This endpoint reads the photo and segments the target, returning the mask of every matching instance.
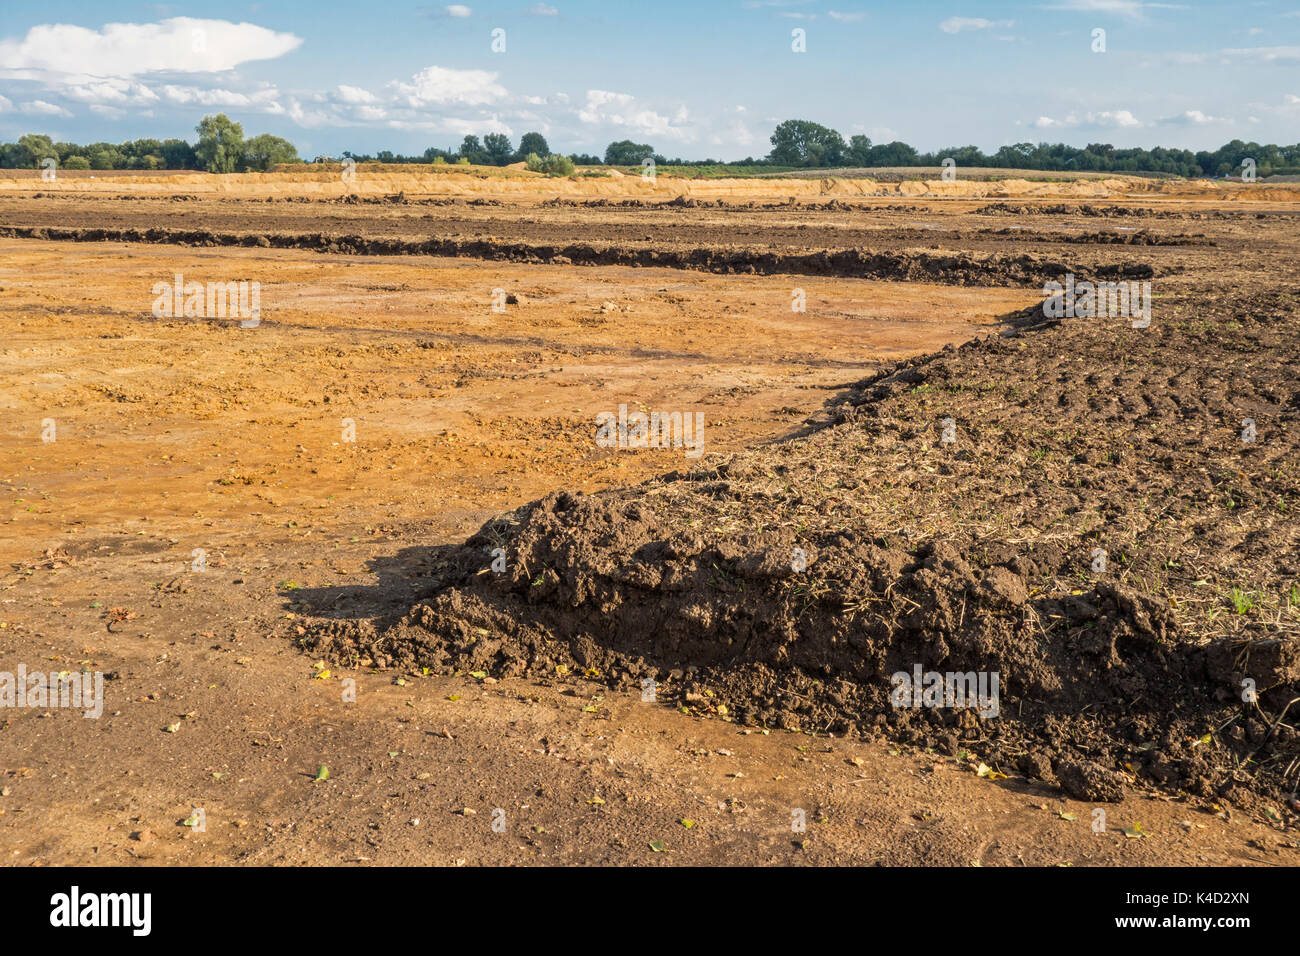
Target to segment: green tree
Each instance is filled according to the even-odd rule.
[[[183,140],[173,138],[162,141],[160,151],[164,164],[164,168],[175,170],[184,169],[194,169],[196,165],[196,158],[194,149],[190,144]]]
[[[128,160],[116,145],[104,142],[90,144],[87,148],[87,153],[92,169],[101,170],[107,170],[127,168]]]
[[[653,158],[654,154],[653,147],[647,144],[637,144],[629,140],[611,142],[607,147],[604,160],[606,165],[636,166],[641,164],[646,159]]]
[[[870,152],[870,166],[914,166],[918,164],[918,152],[908,144],[898,141],[887,144],[873,146]]]
[[[279,163],[296,163],[301,161],[293,144],[283,138],[267,134],[261,134],[244,142],[242,156],[244,168],[255,171],[267,171],[272,166]]]
[[[53,158],[57,161],[58,153],[50,137],[46,135],[34,134],[27,134],[18,139],[18,154],[20,158],[21,165],[31,167],[39,165],[44,158]]]
[[[63,168],[69,170],[87,170],[92,167],[89,161],[85,156],[73,154],[67,157],[62,164]]]
[[[849,149],[841,135],[834,130],[806,120],[789,120],[778,125],[770,138],[773,147],[768,160],[777,165],[803,166],[837,166],[842,164]]]
[[[537,170],[549,176],[571,176],[575,170],[575,165],[569,157],[557,154],[550,155],[538,158]]]
[[[535,154],[539,157],[545,157],[550,155],[548,143],[542,134],[535,132],[527,132],[521,138],[517,155],[524,156]]]
[[[511,161],[514,151],[509,139],[505,134],[497,133],[491,133],[484,136],[483,143],[488,162],[493,165],[501,166]]]
[[[134,141],[122,143],[118,150],[126,159],[130,168],[158,168],[151,164],[148,157],[154,157],[157,163],[161,166],[161,142],[156,139],[139,139]]]
[[[846,159],[851,165],[859,167],[868,166],[872,145],[870,139],[863,135],[855,135],[850,138]]]
[[[196,128],[200,138],[195,148],[196,159],[206,171],[214,173],[230,173],[235,171],[241,161],[243,144],[243,130],[241,124],[232,121],[224,114],[204,116]]]
[[[465,135],[458,153],[458,158],[468,163],[481,164],[484,160],[486,155],[483,146],[476,135]]]

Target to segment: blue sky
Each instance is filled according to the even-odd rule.
[[[466,133],[541,131],[555,150],[599,152],[614,138],[649,142],[665,155],[733,159],[766,154],[771,129],[784,118],[807,118],[879,142],[900,138],[923,150],[970,143],[989,149],[1020,141],[1212,148],[1235,138],[1291,144],[1300,141],[1300,0],[1159,3],[1136,0],[1045,0],[1041,2],[856,2],[852,0],[724,0],[637,2],[578,0],[392,4],[335,0],[247,3],[42,2],[8,3],[0,34],[0,140],[33,131],[76,142],[174,136],[194,140],[193,127],[204,113],[223,112],[242,123],[248,136],[267,131],[291,139],[304,155],[376,152],[421,153],[427,145],[455,146]],[[806,52],[793,52],[792,30],[805,30]],[[493,30],[504,30],[504,52],[493,52]],[[1093,52],[1097,29],[1105,30],[1105,52]]]

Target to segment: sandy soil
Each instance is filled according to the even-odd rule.
[[[1,447],[10,499],[0,602],[0,669],[103,670],[108,676],[104,718],[89,721],[60,708],[0,714],[0,849],[11,863],[233,862],[284,863],[925,863],[930,864],[1295,863],[1296,836],[1266,817],[1203,801],[1147,795],[1110,808],[1106,832],[1092,832],[1093,809],[1040,782],[978,778],[965,761],[912,747],[745,728],[695,717],[594,684],[345,671],[294,646],[322,593],[352,613],[393,613],[422,593],[440,554],[495,514],[563,487],[595,492],[689,465],[680,451],[619,451],[594,447],[594,417],[619,405],[704,411],[709,456],[805,432],[854,383],[885,362],[985,334],[1042,295],[1007,272],[981,285],[780,274],[733,276],[698,270],[415,256],[354,255],[300,249],[0,238],[0,313],[9,332],[0,353]],[[1114,245],[1094,237],[1110,225],[1090,216],[979,214],[979,204],[876,213],[868,225],[841,211],[671,211],[539,207],[562,191],[578,200],[644,195],[635,182],[360,178],[369,195],[493,198],[506,206],[444,207],[253,203],[249,199],[344,196],[331,182],[289,177],[132,177],[129,182],[0,180],[0,227],[180,228],[267,235],[474,236],[694,247],[849,248],[984,255],[1000,250],[1080,263],[1081,272],[1140,260],[1176,281],[1224,256],[1285,245],[1287,224],[1274,218],[1250,230],[1236,219],[1141,221],[1168,245]],[[199,280],[255,279],[262,284],[262,323],[153,317],[151,287],[177,273]],[[694,195],[759,202],[855,195],[846,184],[688,184]],[[180,824],[199,806],[207,813],[204,833]],[[680,182],[648,192],[657,201],[680,194]],[[790,311],[795,287],[807,295],[807,312]],[[356,702],[343,701],[343,677],[357,681]],[[493,312],[497,288],[519,300]],[[807,832],[791,830],[794,810],[805,812]]]

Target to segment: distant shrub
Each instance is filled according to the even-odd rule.
[[[456,164],[459,165],[469,165],[470,163],[468,157],[462,156],[457,159]]]
[[[552,154],[540,159],[536,170],[550,176],[571,176],[575,171],[575,164],[569,157],[557,154]],[[533,168],[530,164],[529,168]]]
[[[527,169],[534,172],[542,172],[542,159],[536,152],[530,152],[525,159],[525,164]]]
[[[446,158],[440,155],[434,157],[432,161],[432,165],[446,165]]]
[[[90,162],[86,157],[79,155],[68,156],[62,165],[64,169],[73,170],[87,170],[91,168]]]

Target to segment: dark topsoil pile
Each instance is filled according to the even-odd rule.
[[[1115,800],[1130,786],[1293,808],[1300,765],[1300,693],[1300,534],[1297,457],[1299,289],[1279,288],[1165,296],[1149,329],[1133,329],[1125,319],[1051,321],[1029,312],[1005,332],[887,368],[833,402],[830,422],[791,439],[633,487],[587,496],[560,491],[494,520],[440,562],[429,594],[399,620],[318,621],[304,640],[318,651],[358,665],[504,676],[578,674],[633,687],[653,677],[660,700],[748,725],[891,738],[953,754],[966,749],[999,771],[1053,781],[1083,799]],[[997,671],[1001,711],[891,707],[889,676],[919,664],[928,672]],[[494,548],[505,549],[506,571],[490,570]],[[1255,420],[1255,441],[1243,441],[1243,419]],[[1106,570],[1095,572],[1096,548],[1106,551]],[[952,418],[954,442],[943,442],[945,418]],[[806,554],[806,570],[795,570],[795,548]]]

